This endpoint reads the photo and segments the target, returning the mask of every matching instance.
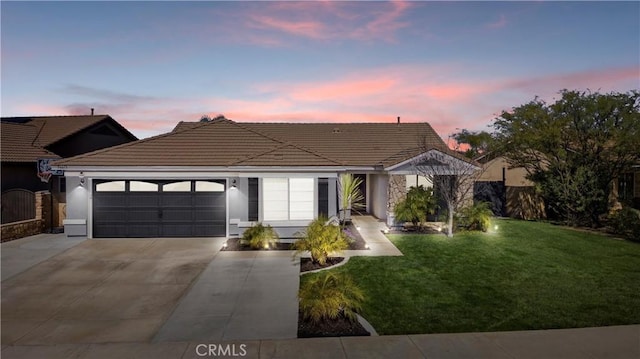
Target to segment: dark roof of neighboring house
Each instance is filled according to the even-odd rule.
[[[279,166],[388,166],[410,159],[431,148],[435,148],[459,158],[468,160],[449,149],[428,123],[276,123],[236,122],[228,120],[217,120],[209,122],[180,122],[172,132],[135,142],[109,148],[58,161],[56,165],[67,166]]]
[[[57,155],[39,146],[33,144],[34,139],[38,136],[39,127],[30,124],[8,123],[2,122],[0,148],[1,146],[1,160],[4,162],[35,162],[39,158],[60,158]]]
[[[1,117],[2,140],[1,149],[2,161],[13,162],[34,162],[39,158],[60,158],[45,148],[52,145],[81,131],[102,122],[109,122],[113,124],[133,140],[138,139],[108,115],[88,115],[86,116],[49,116],[27,117]]]

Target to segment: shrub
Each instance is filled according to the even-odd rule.
[[[402,222],[410,222],[415,226],[425,221],[427,214],[431,214],[434,213],[437,206],[437,201],[433,193],[432,188],[425,188],[421,185],[416,187],[411,187],[407,193],[405,198],[396,204],[394,208],[396,219]]]
[[[279,241],[279,237],[273,228],[269,225],[265,226],[261,223],[257,223],[257,224],[245,230],[243,234],[243,241],[248,243],[250,247],[255,249],[268,248],[273,246]]]
[[[309,224],[305,230],[298,234],[299,238],[292,246],[297,255],[302,252],[309,251],[311,255],[312,262],[324,265],[329,254],[333,252],[339,252],[348,248],[349,242],[346,235],[339,226],[327,223],[327,218],[324,216],[320,216]]]
[[[461,210],[459,220],[460,225],[469,230],[479,230],[485,232],[489,229],[492,215],[491,204],[488,202],[478,202],[471,206],[466,207]]]
[[[326,320],[335,319],[341,315],[351,321],[357,321],[356,312],[360,310],[364,299],[364,295],[362,291],[353,281],[350,277],[344,274],[339,274],[331,272],[315,275],[308,279],[303,281],[299,290],[299,306],[304,318],[317,323]]]
[[[609,216],[609,224],[615,233],[620,235],[627,239],[634,241],[640,241],[640,212],[630,207],[623,207],[622,209],[615,212]]]

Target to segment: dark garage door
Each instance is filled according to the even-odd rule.
[[[226,236],[226,209],[225,182],[221,180],[173,181],[131,180],[95,180],[93,184],[93,237],[181,237]]]

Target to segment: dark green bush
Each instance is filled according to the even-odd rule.
[[[414,186],[410,188],[406,195],[406,197],[395,205],[394,210],[396,220],[403,222],[411,222],[415,227],[426,220],[426,215],[434,213],[437,206],[437,201],[433,193],[432,188],[426,188],[421,185],[416,187]]]
[[[267,249],[276,245],[279,240],[278,236],[274,229],[269,225],[265,226],[260,222],[244,231],[242,241],[249,244],[251,248],[258,249],[264,248]]]
[[[459,225],[468,230],[477,230],[485,232],[489,229],[491,220],[493,213],[491,209],[491,204],[488,202],[478,202],[471,206],[465,207],[460,211],[458,221]]]
[[[609,216],[609,224],[613,231],[627,239],[640,242],[640,211],[637,210],[630,207],[623,207],[622,209],[615,212]]]

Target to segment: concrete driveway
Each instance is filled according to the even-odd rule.
[[[38,345],[74,343],[136,342],[149,342],[171,314],[179,301],[187,292],[194,281],[218,253],[223,240],[219,238],[167,239],[86,240],[62,252],[2,281],[2,311],[1,324],[3,345]],[[3,269],[18,271],[15,267],[4,263],[5,257],[3,252]],[[25,258],[29,258],[28,249],[23,248]],[[45,242],[41,242],[39,247],[46,247]],[[32,245],[38,247],[37,242],[31,241]],[[4,253],[6,244],[2,246]]]

